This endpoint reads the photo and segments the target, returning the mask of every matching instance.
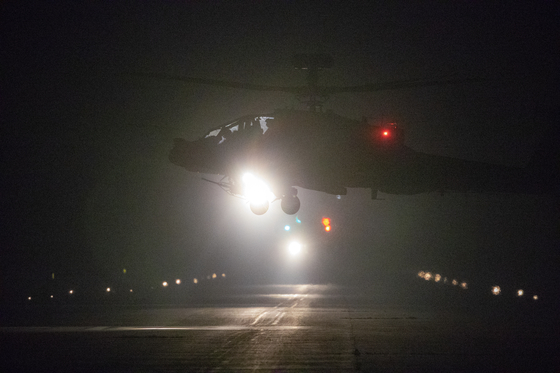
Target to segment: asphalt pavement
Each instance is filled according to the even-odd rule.
[[[0,338],[2,372],[51,371],[149,372],[154,371],[219,372],[504,372],[520,371],[535,372],[559,372],[558,347],[558,323],[554,315],[529,307],[502,306],[488,302],[482,306],[448,299],[421,303],[412,299],[394,298],[372,285],[366,288],[329,285],[267,285],[263,286],[234,286],[210,289],[170,303],[134,304],[44,304],[2,307]]]

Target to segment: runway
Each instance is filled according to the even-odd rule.
[[[3,372],[40,371],[95,371],[128,372],[171,371],[204,372],[466,372],[557,371],[558,323],[552,318],[548,318],[524,308],[517,314],[502,308],[473,309],[460,303],[419,303],[391,297],[374,288],[363,289],[326,285],[271,286],[223,288],[183,299],[182,303],[151,304],[61,305],[56,306],[40,305],[22,308],[4,307],[0,330]]]

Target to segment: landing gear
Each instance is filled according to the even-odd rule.
[[[257,215],[262,215],[266,213],[269,208],[269,203],[266,199],[265,201],[258,203],[253,203],[255,202],[250,203],[250,208],[253,213]]]
[[[298,197],[294,195],[294,196],[287,195],[289,196],[283,196],[281,203],[281,207],[284,212],[285,213],[289,215],[293,215],[297,213],[299,211],[300,207],[300,201]]]
[[[281,207],[284,213],[290,215],[294,215],[299,211],[300,207],[300,201],[296,194],[298,193],[297,189],[291,187],[288,189],[286,189],[278,193],[282,193],[281,203]],[[249,202],[250,208],[253,213],[257,215],[263,215],[268,211],[270,204],[269,200],[255,201],[254,200]],[[281,198],[276,198],[273,202],[279,199]]]

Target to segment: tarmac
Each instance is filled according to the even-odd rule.
[[[390,292],[374,287],[363,288],[328,285],[265,285],[212,288],[164,303],[115,302],[102,304],[44,304],[3,306],[0,321],[1,372],[42,371],[169,372],[560,372],[558,348],[558,322],[554,312],[548,313],[528,305],[518,306],[500,305],[492,301],[481,304],[472,304],[472,300],[456,301],[449,297],[420,303],[417,298],[391,297]]]

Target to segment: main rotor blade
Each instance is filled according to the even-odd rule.
[[[143,77],[168,80],[179,81],[189,83],[201,84],[225,87],[262,91],[275,91],[293,93],[300,93],[308,89],[307,87],[293,87],[271,86],[237,82],[215,80],[213,79],[208,79],[188,77],[157,73],[134,73],[134,75]]]
[[[473,78],[469,79],[446,79],[427,81],[419,80],[384,82],[356,86],[336,87],[324,87],[320,89],[323,94],[330,94],[352,92],[370,92],[386,90],[391,90],[413,88],[422,87],[439,86],[455,84],[470,83],[484,81],[484,79],[478,79]]]

